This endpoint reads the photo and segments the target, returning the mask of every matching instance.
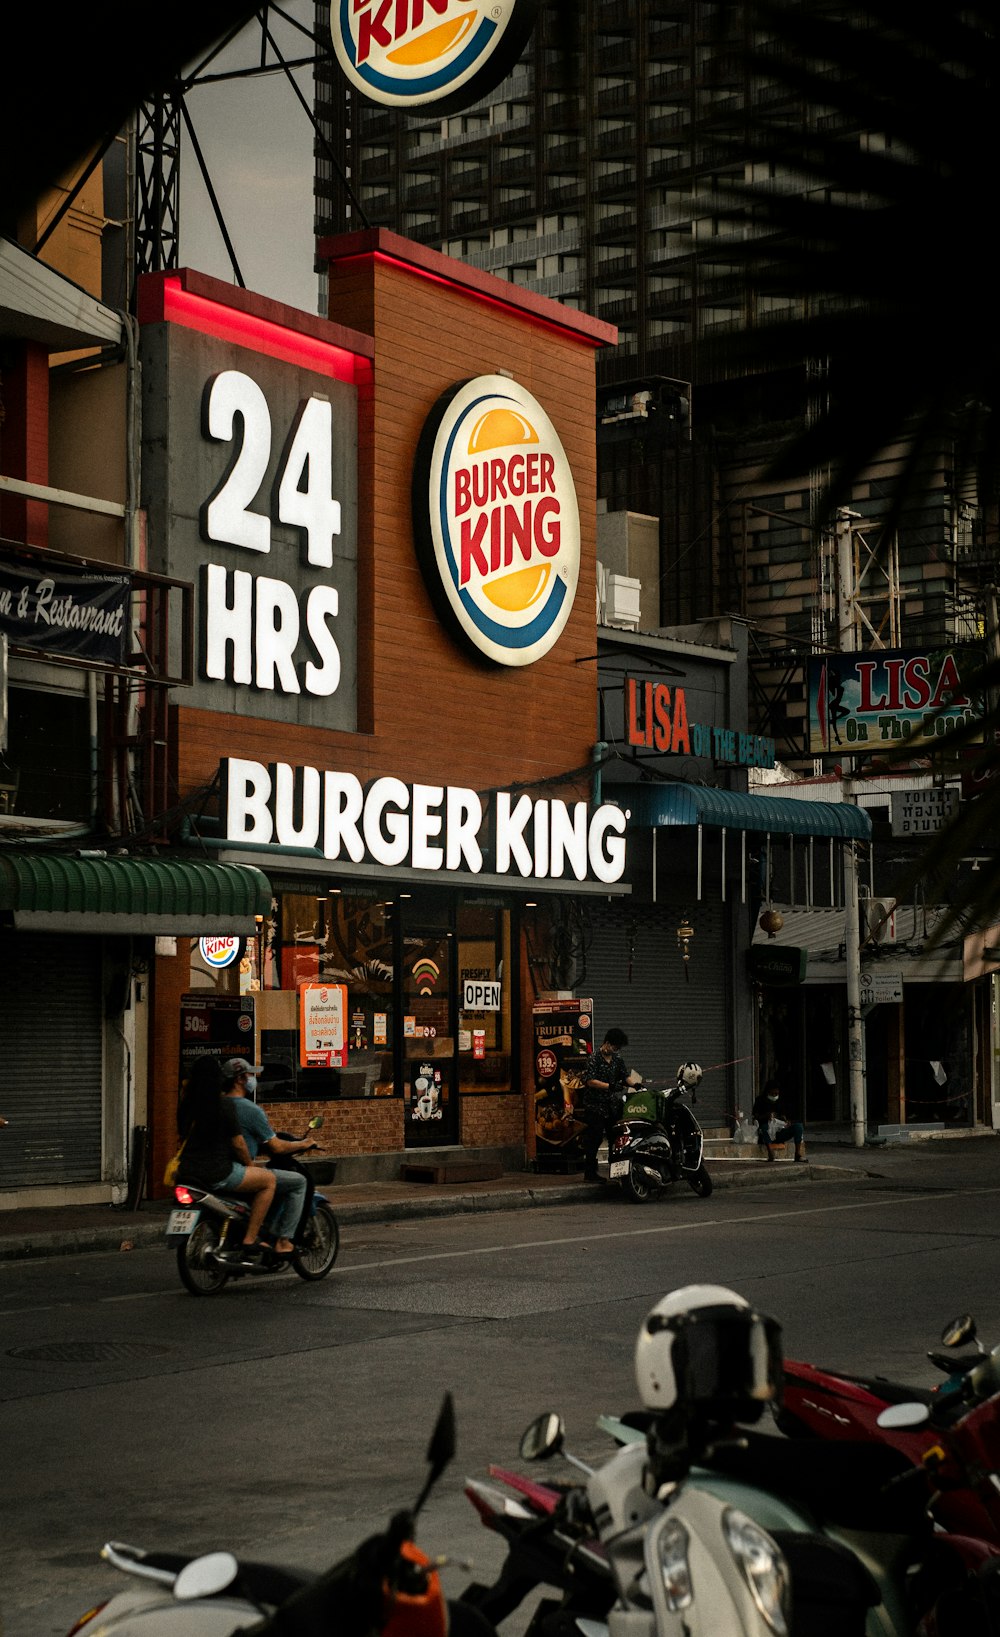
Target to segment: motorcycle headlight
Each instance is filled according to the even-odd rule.
[[[693,1599],[693,1593],[688,1555],[689,1536],[685,1527],[674,1518],[661,1530],[657,1546],[660,1570],[666,1594],[668,1610],[675,1612],[688,1608]]]
[[[790,1577],[787,1563],[773,1539],[746,1515],[736,1508],[728,1508],[723,1516],[723,1529],[731,1552],[742,1573],[758,1609],[777,1637],[788,1637],[788,1597]]]

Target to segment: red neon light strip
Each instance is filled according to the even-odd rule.
[[[346,349],[252,315],[222,305],[184,289],[178,278],[166,278],[162,286],[162,315],[165,320],[224,341],[235,343],[256,353],[276,358],[353,385],[359,385],[370,380],[372,365],[370,360]]]

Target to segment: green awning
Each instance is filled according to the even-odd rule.
[[[872,823],[867,812],[849,802],[836,803],[722,790],[710,787],[666,781],[605,788],[605,798],[630,811],[632,825],[642,828],[700,825],[717,829],[845,840],[870,840]]]
[[[135,933],[190,936],[247,936],[255,931],[255,916],[270,913],[271,886],[263,872],[248,866],[165,858],[87,857],[12,849],[0,853],[0,917],[19,930],[94,933]]]

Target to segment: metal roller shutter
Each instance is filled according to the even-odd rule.
[[[621,902],[592,907],[592,939],[586,955],[586,977],[576,992],[594,997],[596,1043],[610,1026],[622,1026],[629,1038],[627,1060],[650,1081],[672,1081],[679,1063],[694,1059],[707,1069],[730,1058],[725,943],[724,905],[702,901],[696,910],[687,982],[675,935],[683,912],[672,904],[645,905]],[[729,1070],[721,1067],[707,1073],[698,1094],[697,1113],[702,1126],[719,1126],[727,1123]]]
[[[0,1111],[11,1123],[0,1134],[0,1199],[3,1189],[100,1180],[102,1153],[102,944],[101,939],[0,933],[0,1012],[2,1016],[3,1070],[0,1080]]]

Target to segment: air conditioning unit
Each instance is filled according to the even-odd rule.
[[[896,922],[895,918],[896,900],[892,898],[878,898],[869,896],[861,899],[859,904],[862,940],[879,945],[891,945],[896,943]]]
[[[638,579],[614,573],[607,573],[605,581],[604,624],[621,629],[638,630],[640,623],[640,609],[642,582]]]

